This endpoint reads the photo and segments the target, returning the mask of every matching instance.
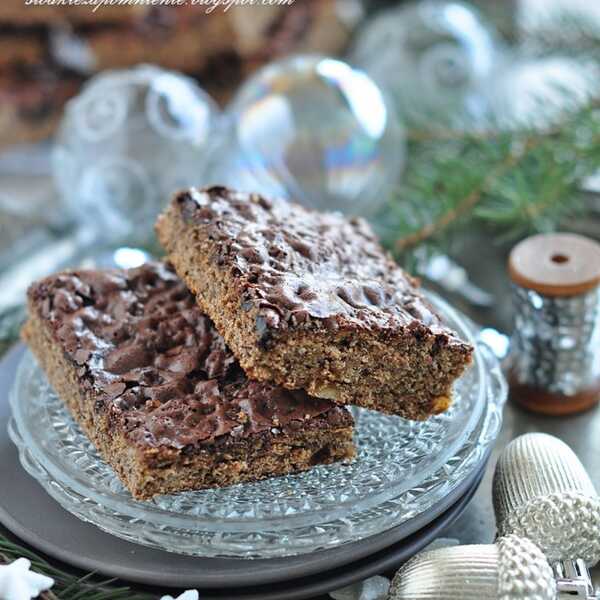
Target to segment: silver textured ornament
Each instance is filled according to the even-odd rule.
[[[550,562],[581,559],[591,566],[600,560],[600,500],[588,475],[578,458],[564,442],[552,436],[540,433],[530,433],[517,438],[508,445],[499,458],[493,482],[494,506],[499,536],[514,534],[529,538],[543,551]]]
[[[553,567],[559,593],[559,600],[598,600],[600,597],[600,590],[596,591],[593,585],[589,571],[583,560],[578,559],[554,563]]]
[[[513,298],[515,325],[512,338],[509,371],[510,397],[532,411],[556,415],[569,414],[590,408],[600,400],[600,244],[583,236],[565,233],[534,235],[522,241],[511,251],[508,268],[513,284]]]
[[[514,535],[510,535],[498,540],[496,544],[459,546],[425,552],[411,559],[395,576],[390,589],[389,600],[555,600],[556,596],[556,584],[551,570],[541,551],[530,541]]]

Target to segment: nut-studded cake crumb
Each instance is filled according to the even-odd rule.
[[[472,347],[443,325],[419,291],[417,282],[403,271],[381,247],[365,220],[347,219],[338,214],[319,213],[285,201],[232,191],[221,186],[203,190],[191,189],[177,194],[157,224],[158,236],[176,270],[196,296],[200,306],[209,315],[249,376],[262,381],[273,381],[290,389],[301,388],[316,396],[421,420],[446,409],[450,403],[453,383],[471,361]]]
[[[33,285],[29,291],[29,319],[22,334],[45,370],[50,381],[92,441],[135,497],[142,498],[189,489],[215,487],[303,470],[313,466],[353,457],[352,418],[345,409],[300,391],[289,391],[272,384],[249,380],[207,316],[203,314],[181,280],[166,265],[156,263],[125,271],[73,271],[51,276]]]

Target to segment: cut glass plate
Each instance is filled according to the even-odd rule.
[[[447,324],[475,346],[475,363],[455,384],[454,402],[449,410],[424,422],[413,422],[363,409],[352,408],[356,423],[357,459],[350,464],[322,465],[304,473],[223,488],[161,496],[149,501],[135,501],[71,417],[29,352],[22,359],[11,395],[13,415],[8,429],[18,448],[22,464],[66,510],[112,534],[134,542],[174,552],[202,556],[270,558],[297,555],[364,539],[423,515],[455,490],[482,462],[498,434],[507,389],[498,362],[487,346],[476,337],[476,331],[470,322],[437,296],[429,293],[429,299]]]

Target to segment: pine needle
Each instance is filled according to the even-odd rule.
[[[126,586],[115,586],[116,579],[101,579],[94,573],[89,573],[81,577],[71,574],[52,565],[32,551],[0,534],[0,564],[6,564],[12,562],[18,558],[23,557],[31,561],[31,568],[36,572],[52,577],[55,581],[53,588],[39,597],[43,600],[156,600],[156,596],[141,592],[137,592]]]

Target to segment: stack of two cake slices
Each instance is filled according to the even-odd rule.
[[[154,263],[126,271],[74,271],[51,276],[31,286],[29,293],[29,319],[22,332],[52,384],[84,430],[136,498],[191,489],[221,486],[294,472],[353,457],[353,421],[344,404],[351,404],[419,420],[444,410],[450,402],[452,384],[470,362],[473,349],[443,325],[424,300],[416,284],[380,246],[365,222],[307,210],[294,204],[214,187],[178,193],[157,223],[158,238],[166,250],[169,263]]]

